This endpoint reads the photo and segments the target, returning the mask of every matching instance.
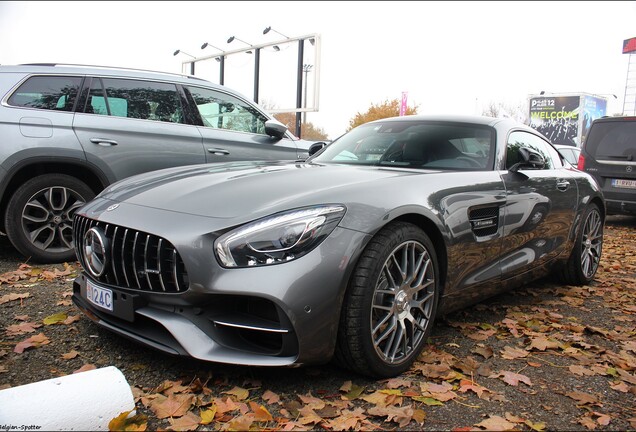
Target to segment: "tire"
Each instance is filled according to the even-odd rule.
[[[27,181],[13,194],[8,203],[5,215],[5,223],[6,233],[13,246],[26,257],[41,263],[52,263],[77,260],[72,242],[72,219],[76,210],[96,195],[84,182],[73,177],[62,174],[45,174],[33,178]]]
[[[602,253],[603,231],[604,220],[597,204],[592,203],[587,206],[582,218],[582,223],[579,229],[573,250],[567,262],[560,270],[558,274],[560,280],[565,284],[578,286],[589,284],[593,279],[598,267]]]
[[[352,275],[343,301],[335,357],[337,363],[358,373],[376,378],[392,377],[407,371],[421,351],[432,329],[437,307],[439,292],[438,262],[432,242],[423,230],[409,223],[397,222],[386,226],[367,245]]]

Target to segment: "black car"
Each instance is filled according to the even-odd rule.
[[[636,215],[636,117],[605,117],[595,120],[592,124],[586,140],[583,144],[578,164],[578,169],[587,172],[595,178],[602,190],[605,198],[608,214],[617,214]]]

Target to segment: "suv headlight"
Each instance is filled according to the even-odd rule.
[[[280,213],[249,223],[222,235],[215,241],[215,250],[219,261],[225,267],[245,267],[269,265],[291,261],[308,253],[325,239],[335,228],[344,215],[346,210],[343,205],[327,205],[304,208]]]

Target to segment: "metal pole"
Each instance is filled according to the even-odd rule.
[[[304,39],[299,39],[297,78],[297,107],[299,110],[302,106],[302,79],[303,69],[304,47]],[[296,134],[300,139],[301,135],[301,112],[297,110],[296,117]]]
[[[191,71],[190,74],[193,75],[195,75],[195,62],[193,62],[195,61],[191,62],[191,69],[190,67]]]
[[[304,79],[304,102],[303,107],[307,109],[307,94],[308,78],[308,74],[310,71],[312,67],[312,65],[306,64],[303,66],[303,70],[305,74]],[[307,121],[306,118],[307,114],[306,110],[303,114],[303,123],[307,124],[306,123]]]
[[[258,105],[259,84],[259,80],[260,58],[260,48],[256,48],[255,51],[255,59],[254,82],[254,100]]]
[[[220,75],[219,79],[220,85],[224,85],[224,69],[225,57],[223,54],[220,58]]]

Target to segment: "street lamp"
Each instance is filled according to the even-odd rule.
[[[314,65],[308,64],[304,64],[303,67],[303,73],[305,74],[304,81],[304,108],[308,107],[307,106],[307,88],[308,80],[307,78],[309,73],[313,66]],[[306,117],[307,113],[306,110],[303,114],[303,123],[306,123]]]
[[[260,61],[260,47],[256,47],[254,51],[255,56],[254,69],[254,101],[258,104],[259,85]],[[228,44],[235,40],[235,39],[253,48],[253,45],[234,36],[232,36],[226,40]],[[247,54],[252,54],[252,51],[246,51]]]
[[[178,50],[174,51],[173,55],[176,56],[181,53],[182,54],[186,55],[196,60],[196,57],[192,55],[181,50],[177,49]],[[193,61],[189,64],[191,64],[191,70],[190,74],[193,75],[195,74],[195,62]]]
[[[224,76],[225,58],[224,51],[221,49],[210,44],[206,42],[202,44],[201,48],[202,50],[209,46],[217,50],[222,52],[222,55],[215,57],[215,60],[220,63],[219,81],[220,85],[224,85]]]
[[[263,30],[263,34],[267,34],[268,32],[272,31],[286,38],[287,39],[289,39],[289,37],[271,28],[273,27],[269,26]]]

